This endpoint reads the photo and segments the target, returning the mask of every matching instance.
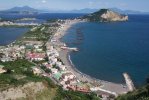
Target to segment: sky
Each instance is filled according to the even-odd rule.
[[[0,10],[3,10],[11,8],[17,6],[28,6],[39,9],[43,9],[56,10],[68,10],[79,9],[90,8],[94,9],[94,8],[98,9],[105,8],[119,8],[125,10],[135,10],[140,11],[149,12],[149,0],[0,0]]]

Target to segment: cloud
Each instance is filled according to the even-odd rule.
[[[48,2],[45,0],[40,1],[43,3],[44,3]]]

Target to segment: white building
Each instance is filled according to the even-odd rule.
[[[65,65],[61,65],[58,67],[62,70],[66,70],[66,66]]]
[[[75,76],[71,73],[65,73],[62,75],[62,79],[65,81],[67,81],[75,78]]]
[[[54,74],[58,73],[58,69],[55,68],[51,68],[52,75],[53,74]]]
[[[1,65],[0,66],[0,74],[7,72],[5,71],[7,70],[2,69],[5,67]]]

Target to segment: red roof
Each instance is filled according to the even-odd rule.
[[[39,58],[45,58],[45,53],[29,53],[25,56],[27,56],[27,58],[34,58],[32,59]]]

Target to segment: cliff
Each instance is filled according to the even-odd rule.
[[[22,87],[21,85],[17,87],[12,87],[6,90],[0,92],[0,100],[11,100],[9,99],[16,100],[41,100],[39,99],[43,100],[47,100],[55,98],[51,95],[54,94],[53,90],[48,88],[44,83],[40,82],[30,82],[26,84],[25,83]]]
[[[88,21],[92,21],[103,22],[110,22],[123,21],[127,21],[128,20],[128,16],[119,14],[119,13],[113,11],[108,9],[102,9],[96,12],[82,17],[84,19]]]

